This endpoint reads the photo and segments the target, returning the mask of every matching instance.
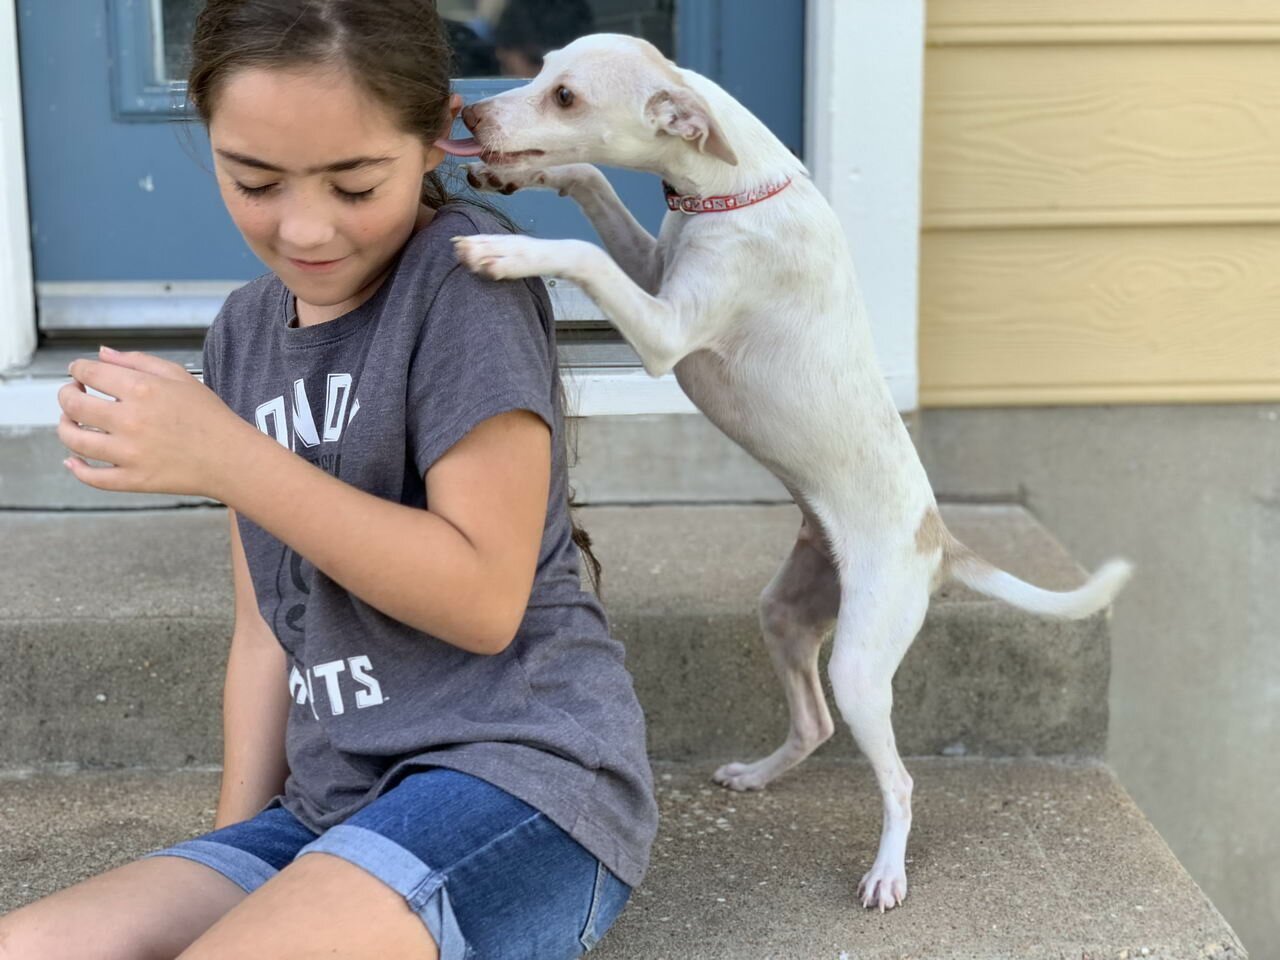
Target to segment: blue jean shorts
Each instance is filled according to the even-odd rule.
[[[281,806],[269,808],[249,819],[144,855],[183,857],[216,869],[250,894],[303,853],[320,852],[335,855],[355,864],[396,890],[425,924],[439,948],[440,960],[564,960],[584,955],[602,937],[622,911],[632,891],[585,848],[534,807],[483,780],[461,772],[439,767],[412,772],[357,813],[318,835]]]

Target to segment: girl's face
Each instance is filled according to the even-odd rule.
[[[357,87],[345,71],[333,68],[284,69],[248,68],[231,75],[221,90],[208,126],[217,177],[226,208],[253,251],[295,295],[306,324],[329,320],[353,309],[374,293],[393,257],[410,236],[423,209],[420,203],[422,177],[442,161],[444,153],[399,128],[387,108]],[[461,100],[455,96],[452,104],[455,114]]]

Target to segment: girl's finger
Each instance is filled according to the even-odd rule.
[[[100,347],[100,357],[105,362],[138,370],[173,379],[189,376],[188,371],[179,364],[154,355],[139,351],[118,351],[104,345]]]
[[[59,396],[63,410],[73,422],[84,426],[98,428],[107,432],[114,432],[115,427],[116,401],[90,395],[77,381],[77,388],[81,395],[77,397],[70,393]]]
[[[60,442],[72,452],[91,459],[112,462],[110,455],[113,442],[110,434],[91,430],[81,427],[64,412],[62,412],[56,432]]]
[[[128,395],[129,389],[147,374],[123,366],[87,358],[78,358],[70,363],[67,373],[83,386],[92,388],[102,394],[117,398]]]
[[[128,491],[129,487],[123,480],[121,468],[112,466],[106,467],[92,467],[83,459],[73,455],[62,461],[69,471],[79,480],[89,486],[99,489],[111,491]]]

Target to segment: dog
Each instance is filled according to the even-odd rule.
[[[921,626],[933,591],[949,579],[1033,613],[1067,619],[1084,618],[1107,606],[1132,573],[1126,560],[1109,560],[1078,590],[1059,593],[1036,588],[987,563],[955,539],[942,522],[928,478],[878,365],[845,234],[802,163],[747,109],[711,80],[675,65],[648,42],[629,36],[595,33],[548,54],[541,71],[530,83],[464,107],[462,117],[473,139],[441,142],[453,154],[480,159],[467,167],[472,186],[504,193],[526,188],[554,189],[579,203],[608,250],[582,241],[496,234],[454,238],[456,254],[469,270],[497,279],[550,276],[574,281],[594,300],[656,378],[673,370],[680,387],[709,420],[780,479],[802,512],[801,526],[791,552],[760,596],[759,615],[763,638],[789,704],[790,730],[782,746],[759,760],[721,765],[713,780],[734,791],[757,790],[795,766],[835,733],[817,671],[820,647],[834,626],[828,673],[840,713],[873,769],[884,803],[878,855],[857,886],[862,905],[882,911],[902,904],[907,892],[905,865],[913,783],[899,756],[891,724],[892,677]],[[646,171],[663,178],[669,208],[656,239],[636,222],[594,163]]]

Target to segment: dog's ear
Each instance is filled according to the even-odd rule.
[[[700,151],[718,158],[731,165],[738,165],[737,156],[725,140],[705,101],[688,87],[679,86],[659,90],[650,97],[645,106],[644,115],[647,122],[660,132],[689,141],[695,141]]]

